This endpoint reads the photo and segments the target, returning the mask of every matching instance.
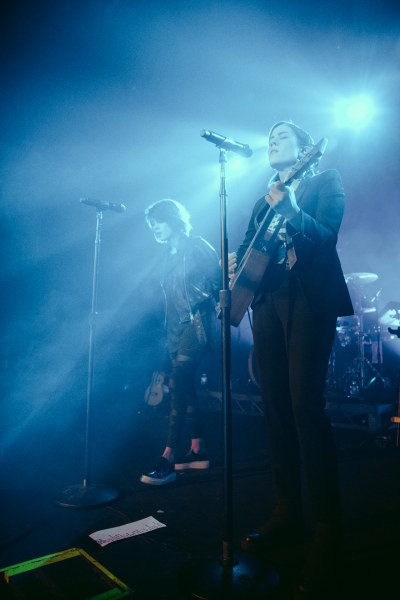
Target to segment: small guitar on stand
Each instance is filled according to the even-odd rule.
[[[231,325],[237,327],[240,323],[264,274],[278,243],[277,237],[285,218],[277,214],[273,209],[269,208],[245,254],[231,282],[231,306],[230,315]],[[327,138],[322,138],[302,159],[297,162],[286,178],[285,185],[289,185],[298,178],[313,164],[321,157],[328,143]]]
[[[144,400],[147,405],[152,406],[157,406],[163,400],[164,390],[163,388],[165,376],[165,372],[153,372],[152,379],[150,384],[147,388],[144,396]]]

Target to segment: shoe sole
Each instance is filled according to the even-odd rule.
[[[176,473],[173,473],[162,479],[158,479],[146,476],[147,475],[142,475],[140,479],[141,482],[153,485],[163,485],[176,480]]]
[[[194,461],[196,462],[175,464],[175,470],[197,469],[205,469],[209,468],[209,461]]]

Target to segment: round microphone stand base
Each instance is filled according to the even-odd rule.
[[[238,552],[234,557],[233,565],[224,566],[220,555],[212,558],[191,558],[180,570],[177,582],[178,588],[185,598],[189,600],[249,600],[265,598],[279,584],[279,575],[273,566],[259,556],[249,555]]]
[[[119,493],[117,489],[107,486],[90,484],[92,485],[80,485],[73,485],[58,493],[54,500],[58,505],[69,508],[92,508],[98,506],[104,505],[114,500],[118,497]]]

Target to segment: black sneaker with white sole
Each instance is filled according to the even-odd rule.
[[[162,457],[157,464],[157,465],[141,476],[140,480],[141,482],[153,485],[163,485],[176,480],[176,475],[175,471],[174,464],[169,462],[165,457]]]
[[[200,453],[196,453],[191,449],[188,454],[181,460],[175,461],[175,470],[196,469],[205,469],[209,468],[209,460],[208,456],[206,452]]]

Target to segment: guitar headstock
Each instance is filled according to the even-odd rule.
[[[326,138],[322,138],[312,149],[299,160],[289,173],[285,181],[285,185],[289,185],[294,179],[298,179],[304,172],[322,156],[326,148],[328,141]]]

